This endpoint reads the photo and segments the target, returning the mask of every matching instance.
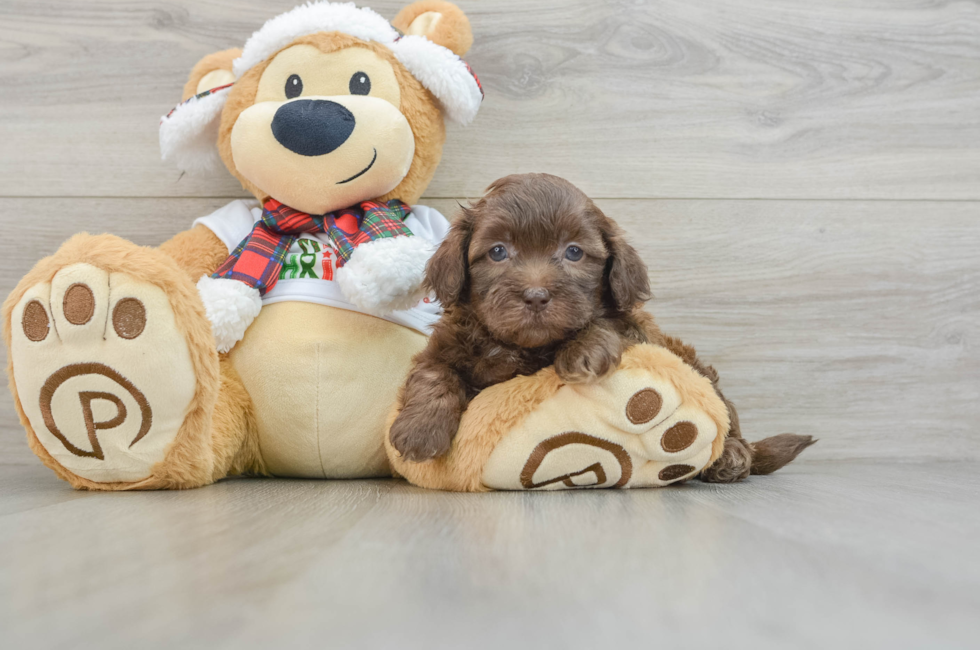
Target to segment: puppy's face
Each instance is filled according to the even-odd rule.
[[[486,195],[454,224],[451,234],[430,262],[428,270],[429,283],[445,306],[466,302],[496,339],[522,347],[537,347],[565,339],[607,311],[631,309],[634,304],[649,297],[646,269],[636,252],[624,242],[620,230],[580,191],[562,178],[541,174],[509,176],[494,183]]]
[[[524,347],[538,347],[564,338],[592,321],[601,309],[601,296],[605,263],[608,254],[595,216],[584,201],[573,195],[556,195],[553,201],[543,201],[541,197],[519,192],[503,192],[483,206],[475,217],[472,237],[467,251],[470,277],[470,304],[485,325],[497,339]]]

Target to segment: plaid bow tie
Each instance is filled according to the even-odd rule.
[[[263,295],[277,283],[287,253],[301,234],[326,234],[337,252],[337,266],[341,267],[348,261],[358,245],[381,238],[413,235],[403,221],[410,214],[410,207],[394,198],[386,203],[374,201],[363,202],[358,206],[322,215],[312,215],[292,209],[272,199],[265,203],[263,214],[250,233],[210,277],[239,280],[256,289]]]

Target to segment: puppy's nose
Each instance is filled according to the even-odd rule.
[[[529,308],[535,311],[541,311],[548,305],[551,299],[550,293],[547,289],[540,287],[526,289],[523,293],[524,304]]]
[[[355,127],[355,117],[347,108],[333,101],[316,99],[290,101],[282,105],[275,113],[271,126],[273,134],[277,141],[292,152],[305,156],[318,156],[330,153],[338,148],[349,138]]]

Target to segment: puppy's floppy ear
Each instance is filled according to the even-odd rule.
[[[447,48],[459,56],[464,56],[473,44],[473,38],[470,22],[462,10],[453,4],[442,0],[420,0],[402,8],[391,24],[405,34],[422,36],[435,43]]]
[[[446,307],[459,303],[462,299],[468,280],[468,250],[472,233],[473,214],[469,209],[461,206],[461,215],[453,222],[446,238],[428,262],[426,268],[426,286],[433,291],[440,302]]]
[[[618,225],[595,208],[599,215],[604,242],[609,252],[606,268],[606,282],[611,302],[618,311],[628,311],[638,304],[646,301],[651,297],[646,265],[637,252],[626,240],[625,234]]]
[[[184,87],[182,101],[206,91],[235,81],[235,77],[232,71],[232,62],[240,56],[242,52],[240,48],[232,48],[227,50],[216,52],[205,56],[194,66]]]

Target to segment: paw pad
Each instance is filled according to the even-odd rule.
[[[146,323],[146,310],[142,303],[137,298],[124,298],[118,302],[113,310],[112,321],[115,332],[122,338],[130,340],[137,338],[144,330]]]
[[[50,321],[46,311],[40,301],[36,300],[32,300],[25,306],[22,321],[22,326],[25,336],[30,340],[34,342],[42,341],[47,337],[50,327]]]
[[[663,469],[658,473],[658,477],[665,482],[674,481],[694,472],[697,469],[693,466],[684,464],[678,464],[676,465],[671,465]]]
[[[691,446],[697,438],[698,434],[698,429],[692,422],[682,421],[669,428],[663,435],[661,439],[661,446],[667,453],[676,453],[684,450]]]
[[[653,420],[659,413],[663,404],[663,399],[657,391],[651,388],[645,388],[632,395],[627,404],[626,409],[626,416],[632,423],[638,425],[647,423]]]
[[[82,325],[86,324],[91,320],[95,310],[95,298],[93,292],[87,285],[80,283],[75,283],[69,287],[64,296],[63,301],[63,312],[67,321],[75,325]]]

